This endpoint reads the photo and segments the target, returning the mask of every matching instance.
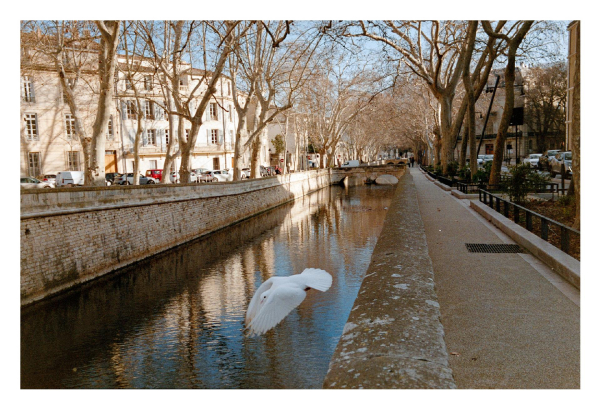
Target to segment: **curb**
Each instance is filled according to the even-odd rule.
[[[451,194],[459,199],[477,199],[479,198],[479,194],[466,194],[459,191],[460,190],[453,189],[451,192]]]
[[[526,249],[536,257],[548,265],[553,270],[578,289],[580,289],[580,262],[544,240],[517,224],[478,201],[471,201],[470,206],[487,220],[497,227],[518,244]]]
[[[452,189],[452,188],[437,181],[433,181],[435,182],[433,183],[442,189],[446,191],[451,191]]]

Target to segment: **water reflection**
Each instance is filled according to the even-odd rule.
[[[91,284],[78,291],[24,310],[21,318],[21,384],[23,388],[319,388],[367,267],[393,193],[393,187],[365,186],[347,189],[336,187],[325,189],[197,241],[191,242],[125,269],[119,274]],[[243,335],[245,310],[256,288],[273,275],[299,274],[305,267],[318,267],[330,272],[334,278],[332,287],[327,293],[309,292],[305,301],[274,329],[261,337],[249,338]]]

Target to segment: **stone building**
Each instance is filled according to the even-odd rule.
[[[20,87],[21,91],[20,113],[21,118],[20,165],[21,176],[36,176],[67,170],[83,170],[83,154],[79,135],[75,130],[73,117],[63,95],[57,70],[51,60],[27,46],[25,41],[21,47]],[[174,153],[178,151],[178,141],[169,134],[168,117],[165,113],[165,91],[149,59],[119,55],[117,72],[115,76],[115,94],[106,136],[105,172],[133,172],[134,157],[133,148],[138,122],[138,114],[142,116],[142,138],[139,151],[141,174],[150,169],[163,169],[167,144],[172,141]],[[216,93],[205,111],[203,121],[191,159],[192,168],[225,169],[233,167],[234,147],[238,118],[233,104],[231,80],[223,75],[218,84]],[[98,104],[99,81],[96,69],[98,54],[95,46],[77,51],[86,61],[74,90],[75,98],[79,107],[85,132],[90,136]],[[194,111],[206,88],[203,83],[196,89],[197,83],[211,74],[192,67],[189,63],[183,63],[181,69],[182,77],[179,91],[188,96],[195,90],[189,109]],[[269,164],[268,147],[260,151],[260,164]],[[133,89],[135,84],[144,112],[138,112]],[[250,152],[246,152],[243,157],[243,166],[250,166]],[[180,161],[177,157],[171,170],[178,170]],[[184,126],[185,132],[189,132],[192,124],[187,121]],[[268,144],[266,134],[263,139],[263,147]],[[135,65],[135,73],[130,69]],[[133,79],[128,79],[128,71]]]

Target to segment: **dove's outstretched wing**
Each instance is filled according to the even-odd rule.
[[[302,280],[303,280],[303,284],[311,288],[324,292],[328,290],[331,286],[332,282],[332,276],[328,273],[322,269],[310,268],[306,268],[300,275],[291,277],[297,277]]]
[[[247,311],[245,321],[245,325],[248,325],[256,315],[260,307],[260,301],[261,295],[272,287],[274,281],[273,278],[269,278],[268,280],[261,284],[262,285],[258,288],[250,302]]]
[[[250,335],[255,334],[259,335],[274,327],[305,299],[306,295],[305,291],[297,286],[280,285],[276,287],[269,293],[253,319],[251,319],[248,327],[250,331]]]

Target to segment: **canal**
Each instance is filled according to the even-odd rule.
[[[369,185],[350,188],[332,186],[202,238],[157,255],[69,293],[24,309],[21,313],[21,388],[320,388],[367,267],[396,187]],[[333,283],[328,292],[309,291],[304,302],[273,329],[258,338],[244,335],[244,318],[247,305],[258,286],[273,275],[284,276],[301,273],[307,267],[319,267],[333,275]]]

